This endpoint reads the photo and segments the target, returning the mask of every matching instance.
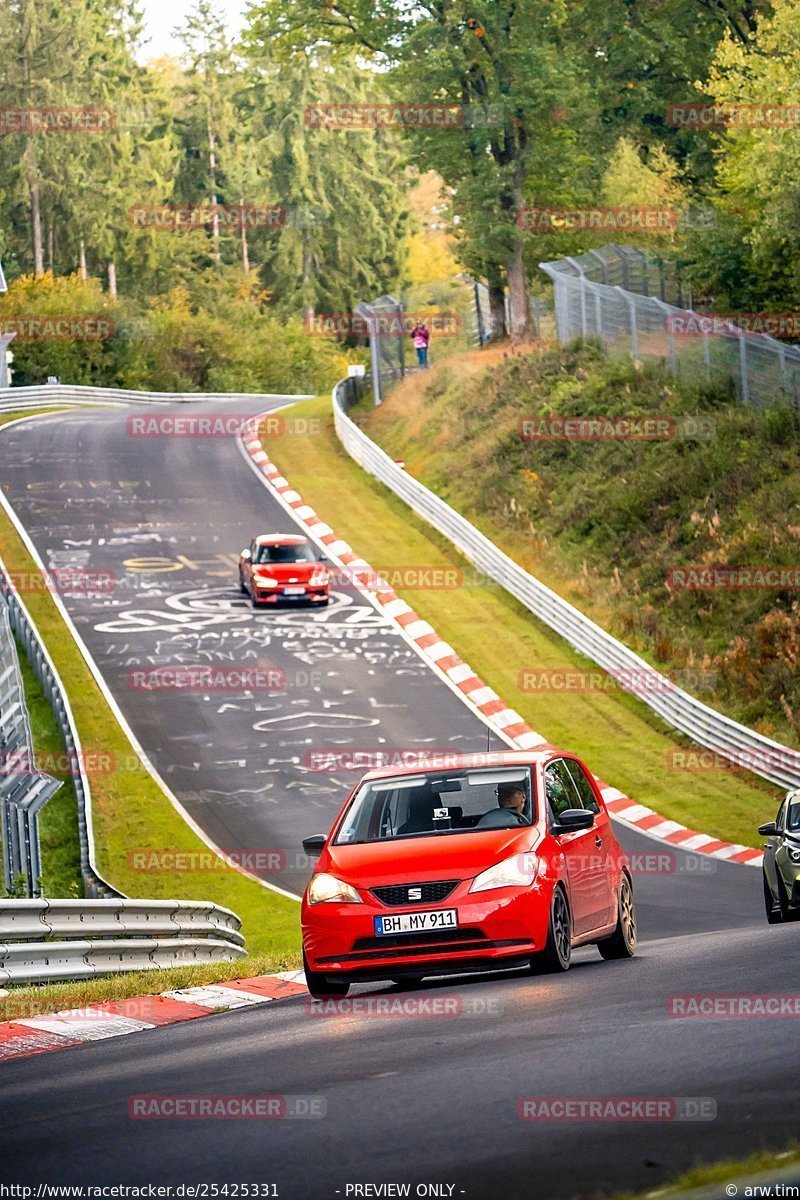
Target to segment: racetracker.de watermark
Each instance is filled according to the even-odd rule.
[[[450,1019],[480,1017],[495,1017],[501,1015],[503,1007],[498,998],[438,994],[426,996],[368,995],[343,998],[305,999],[305,1013],[309,1018],[354,1017],[369,1019]]]
[[[116,326],[114,320],[102,314],[82,315],[24,315],[0,317],[0,336],[7,338],[13,337],[15,341],[104,341],[114,338]]]
[[[773,312],[700,314],[692,312],[684,314],[669,314],[665,320],[665,330],[676,338],[695,339],[705,337],[737,336],[742,333],[766,336],[789,341],[800,340],[800,312]]]
[[[87,750],[63,750],[53,751],[20,749],[0,751],[0,777],[41,773],[55,776],[80,774],[86,776],[107,775],[117,771],[117,757],[109,751]]]
[[[670,568],[667,572],[666,583],[669,590],[708,591],[787,590],[793,591],[800,588],[800,567],[769,565],[747,566],[690,566]]]
[[[464,331],[462,318],[456,313],[414,313],[398,312],[373,313],[368,316],[357,313],[324,313],[308,314],[304,321],[305,331],[311,336],[338,338],[366,338],[377,336],[388,338],[409,338],[418,324],[426,325],[431,337],[451,337],[461,335]]]
[[[146,1120],[207,1119],[233,1120],[248,1119],[318,1119],[327,1116],[327,1100],[321,1095],[173,1095],[151,1094],[129,1096],[127,1108],[129,1118]]]
[[[774,749],[766,747],[755,750],[740,749],[732,751],[727,755],[708,749],[672,749],[667,752],[666,763],[668,769],[688,771],[749,771],[759,774],[800,771],[800,751],[785,747],[776,747]]]
[[[163,414],[129,415],[126,419],[126,430],[129,437],[148,438],[188,438],[265,437],[318,436],[323,424],[319,418],[285,417],[280,414],[268,414],[262,417],[249,414],[225,413],[181,414],[167,413]]]
[[[215,873],[230,868],[255,874],[276,873],[288,870],[306,871],[312,868],[317,859],[300,851],[288,853],[277,848],[251,848],[215,851],[209,850],[184,850],[177,848],[165,848],[146,847],[130,850],[128,854],[129,868],[133,871],[149,874]]]
[[[636,694],[651,694],[655,692],[673,692],[679,688],[700,691],[712,690],[716,684],[717,672],[696,668],[688,668],[659,672],[654,669],[643,667],[609,671],[597,670],[554,670],[543,668],[522,669],[518,673],[518,687],[520,691],[531,692],[542,691],[565,692],[604,692],[624,690]]]
[[[524,1097],[519,1100],[518,1114],[521,1119],[535,1122],[550,1121],[658,1123],[707,1122],[717,1118],[717,1102],[711,1097],[600,1096],[596,1097],[549,1096],[545,1097]]]
[[[457,769],[464,765],[464,756],[448,748],[357,748],[351,747],[341,750],[333,750],[326,746],[306,751],[303,762],[305,769],[314,772],[356,771],[361,772],[382,768]],[[480,765],[481,756],[470,756],[470,766]],[[486,765],[490,765],[496,760],[487,756]]]
[[[703,1019],[800,1019],[800,994],[720,994],[706,993],[675,995],[668,997],[666,1005],[667,1015],[672,1018]]]
[[[310,129],[365,130],[387,128],[396,129],[451,130],[466,128],[501,127],[504,122],[504,111],[501,105],[475,105],[439,103],[363,103],[311,104],[304,108],[304,125]]]
[[[639,852],[626,855],[583,854],[570,857],[570,870],[574,864],[576,871],[623,870],[628,866],[634,877],[646,876],[703,875],[717,874],[717,860],[707,855],[695,854],[690,852],[678,853],[654,850],[649,852]]]
[[[99,133],[109,132],[115,128],[116,120],[114,111],[108,109],[92,107],[73,107],[42,106],[38,107],[0,107],[0,134],[31,133]]]
[[[517,214],[517,227],[524,231],[541,234],[581,231],[615,232],[622,231],[627,233],[642,232],[665,234],[673,233],[677,227],[677,215],[674,209],[641,207],[615,207],[593,206],[571,208],[536,206],[524,206]]]
[[[667,106],[665,113],[666,123],[671,126],[694,129],[725,129],[733,127],[756,128],[800,128],[800,104],[796,103],[724,103],[720,104],[689,102]]]
[[[201,692],[286,692],[288,684],[287,673],[282,668],[253,666],[239,667],[218,667],[204,665],[170,665],[129,670],[126,679],[128,688],[134,691]],[[305,686],[312,686],[313,672],[302,671]],[[316,674],[317,683],[321,682],[321,672]]]
[[[695,441],[710,441],[714,434],[714,419],[702,414],[677,417],[649,414],[590,417],[556,415],[520,418],[517,425],[518,436],[524,441],[536,442],[555,441],[588,442],[621,441],[644,442]]]
[[[418,590],[454,590],[462,587],[465,580],[461,568],[420,564],[372,567],[365,564],[331,570],[329,574],[330,582],[338,586],[350,586],[356,584],[374,591],[403,589]]]
[[[281,229],[287,222],[287,210],[281,205],[241,205],[173,205],[157,206],[135,205],[128,209],[128,222],[133,228],[164,232],[177,232],[215,228],[221,231],[248,229]]]
[[[116,574],[112,571],[64,567],[51,570],[25,572],[13,571],[8,576],[13,591],[21,595],[46,592],[74,596],[103,596],[112,593],[117,585]]]

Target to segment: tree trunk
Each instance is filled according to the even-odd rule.
[[[207,127],[209,150],[209,171],[212,194],[211,198],[212,210],[212,259],[218,268],[221,262],[219,216],[217,210],[216,158],[215,153],[215,138],[210,123]]]
[[[532,336],[531,317],[524,260],[524,234],[517,224],[517,217],[524,207],[524,199],[522,183],[523,177],[521,167],[517,167],[510,193],[510,198],[512,209],[511,216],[514,222],[514,239],[512,253],[506,264],[506,274],[508,282],[510,309],[510,330],[512,341],[517,342],[528,339]]]
[[[510,317],[510,330],[512,341],[516,342],[528,339],[531,335],[531,323],[526,275],[524,265],[522,240],[520,235],[506,267],[509,291]]]
[[[34,172],[31,178],[30,189],[32,228],[32,239],[34,262],[34,273],[37,278],[44,276],[44,265],[42,235],[40,194],[39,182],[35,177],[35,165]]]
[[[48,227],[48,271],[52,274],[54,274],[54,230],[51,222]]]
[[[37,278],[42,277],[44,273],[41,216],[41,200],[35,137],[29,132],[26,140],[25,151],[31,210],[31,224],[34,273]],[[32,4],[26,4],[20,9],[22,44],[22,77],[26,99],[30,104],[32,100],[32,78],[31,59],[35,49],[35,19],[32,12]]]
[[[108,285],[109,295],[115,299],[117,296],[117,287],[115,263],[112,261],[108,263]]]
[[[87,270],[85,244],[83,239],[80,239],[79,246],[79,273],[81,280],[85,282],[87,279]]]

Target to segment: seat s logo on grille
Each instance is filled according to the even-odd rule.
[[[422,889],[419,887],[412,887],[408,889],[408,899],[411,901],[417,901],[422,899]]]

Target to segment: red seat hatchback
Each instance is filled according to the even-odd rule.
[[[304,839],[305,850],[320,857],[302,902],[304,966],[311,995],[345,995],[352,982],[389,979],[405,983],[430,975],[524,964],[562,972],[569,967],[573,947],[594,942],[604,958],[627,958],[635,953],[636,929],[630,866],[614,835],[599,789],[585,766],[574,755],[551,748],[541,751],[432,758],[424,767],[372,770],[356,785],[329,835]]]

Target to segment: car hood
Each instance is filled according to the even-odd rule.
[[[541,839],[541,832],[535,826],[481,832],[406,838],[358,845],[333,845],[328,847],[319,861],[317,869],[327,871],[356,886],[379,886],[407,882],[471,878],[515,853],[524,853],[534,849]]]
[[[293,580],[301,582],[307,582],[315,571],[324,570],[321,564],[313,562],[299,562],[297,563],[271,563],[259,564],[254,567],[254,572],[256,576],[260,574],[274,578],[282,582],[289,582]]]

